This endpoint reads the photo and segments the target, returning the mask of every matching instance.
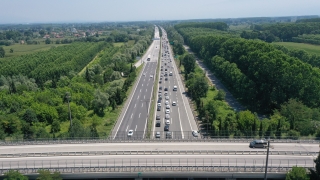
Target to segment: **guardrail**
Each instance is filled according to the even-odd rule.
[[[232,139],[226,138],[205,138],[197,137],[199,138],[179,139],[180,138],[170,139],[158,138],[150,139],[131,137],[125,137],[121,138],[117,137],[114,140],[112,136],[108,138],[103,139],[97,138],[81,138],[59,139],[60,138],[52,139],[47,139],[25,140],[10,140],[0,141],[0,145],[4,146],[21,145],[34,145],[57,144],[73,144],[96,143],[143,143],[166,142],[229,142],[248,143],[254,140],[255,139],[246,139],[242,138],[236,139],[237,138]],[[284,139],[273,139],[275,140],[271,143],[302,143],[319,144],[320,142],[319,140],[306,140],[298,139],[300,140]]]
[[[159,172],[163,171],[170,172],[168,171],[179,172],[264,172],[265,168],[265,159],[253,159],[249,160],[243,159],[183,159],[161,159],[102,159],[60,160],[48,160],[26,161],[11,161],[9,162],[5,161],[1,163],[0,173],[3,174],[13,169],[25,174],[36,173],[40,169],[47,169],[53,171],[58,171],[61,173],[75,173],[98,172]],[[306,168],[313,168],[313,160],[279,160],[271,159],[269,161],[268,172],[286,172],[294,166],[298,166]]]
[[[33,153],[27,153],[5,154],[0,154],[0,158],[5,158],[28,157],[42,157],[63,156],[85,156],[108,155],[266,155],[266,151],[237,151],[215,150],[195,150],[197,151],[191,150],[180,150],[173,150],[171,151],[101,151],[67,152],[55,152]],[[269,151],[269,155],[281,155],[308,156],[317,156],[319,152],[296,151]]]

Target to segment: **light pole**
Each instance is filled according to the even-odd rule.
[[[66,101],[67,99],[68,104],[69,114],[70,124],[70,128],[72,128],[72,119],[70,106],[70,102],[71,96],[69,92],[66,92],[65,97]]]
[[[266,162],[265,171],[264,180],[267,180],[267,176],[268,162],[269,153],[270,141],[274,141],[269,139],[268,140],[268,144],[267,151]]]

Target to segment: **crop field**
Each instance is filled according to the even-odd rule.
[[[55,47],[66,45],[68,44],[46,44],[42,43],[42,44],[33,45],[29,45],[23,44],[25,45],[17,44],[9,46],[3,46],[3,47],[5,51],[6,52],[5,57],[10,57],[19,56],[32,53],[39,51],[49,50],[50,48]],[[13,53],[10,53],[10,49],[12,48],[13,49]]]
[[[314,45],[301,43],[289,42],[274,42],[275,44],[282,45],[290,49],[299,49],[307,51],[308,53],[320,55],[320,45]]]

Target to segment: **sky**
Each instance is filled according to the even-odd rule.
[[[96,22],[119,21],[139,21],[162,20],[176,20],[199,19],[233,18],[250,17],[266,17],[289,16],[314,15],[320,15],[320,0],[0,0],[0,24],[15,23],[50,23],[73,22]]]

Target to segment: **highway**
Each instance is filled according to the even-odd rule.
[[[184,87],[180,78],[179,72],[174,61],[173,54],[168,41],[166,33],[162,28],[162,42],[160,67],[159,76],[156,82],[159,83],[159,87],[157,90],[157,94],[163,98],[158,97],[157,101],[160,99],[161,102],[156,102],[161,104],[161,107],[158,111],[158,105],[154,107],[156,112],[154,117],[152,134],[154,135],[150,138],[156,138],[155,133],[160,131],[160,137],[157,138],[161,139],[170,138],[166,136],[167,131],[163,130],[168,119],[170,122],[168,131],[172,133],[171,139],[182,139],[193,138],[192,134],[192,130],[197,130],[197,126],[194,119],[189,103],[185,96],[184,91],[185,93]],[[156,116],[159,115],[161,124],[160,127],[156,126]],[[166,110],[169,110],[170,119],[165,118]],[[177,85],[177,89],[175,92],[172,88]],[[174,101],[177,105],[172,105]],[[165,106],[167,105],[171,106],[168,108]],[[172,75],[169,74],[172,72]],[[167,91],[164,89],[167,88]]]
[[[133,93],[128,99],[128,103],[127,101],[122,114],[118,120],[116,125],[113,130],[112,135],[115,139],[132,138],[144,138],[145,136],[147,126],[147,122],[149,114],[154,83],[159,53],[160,45],[160,40],[154,40],[151,46],[144,56],[142,57],[142,61],[144,61],[144,65],[141,73],[138,77],[138,81],[133,88]],[[159,38],[159,31],[157,27],[155,27],[155,38]],[[128,134],[129,130],[134,131],[129,137]],[[146,61],[149,54],[151,56],[150,61]]]

